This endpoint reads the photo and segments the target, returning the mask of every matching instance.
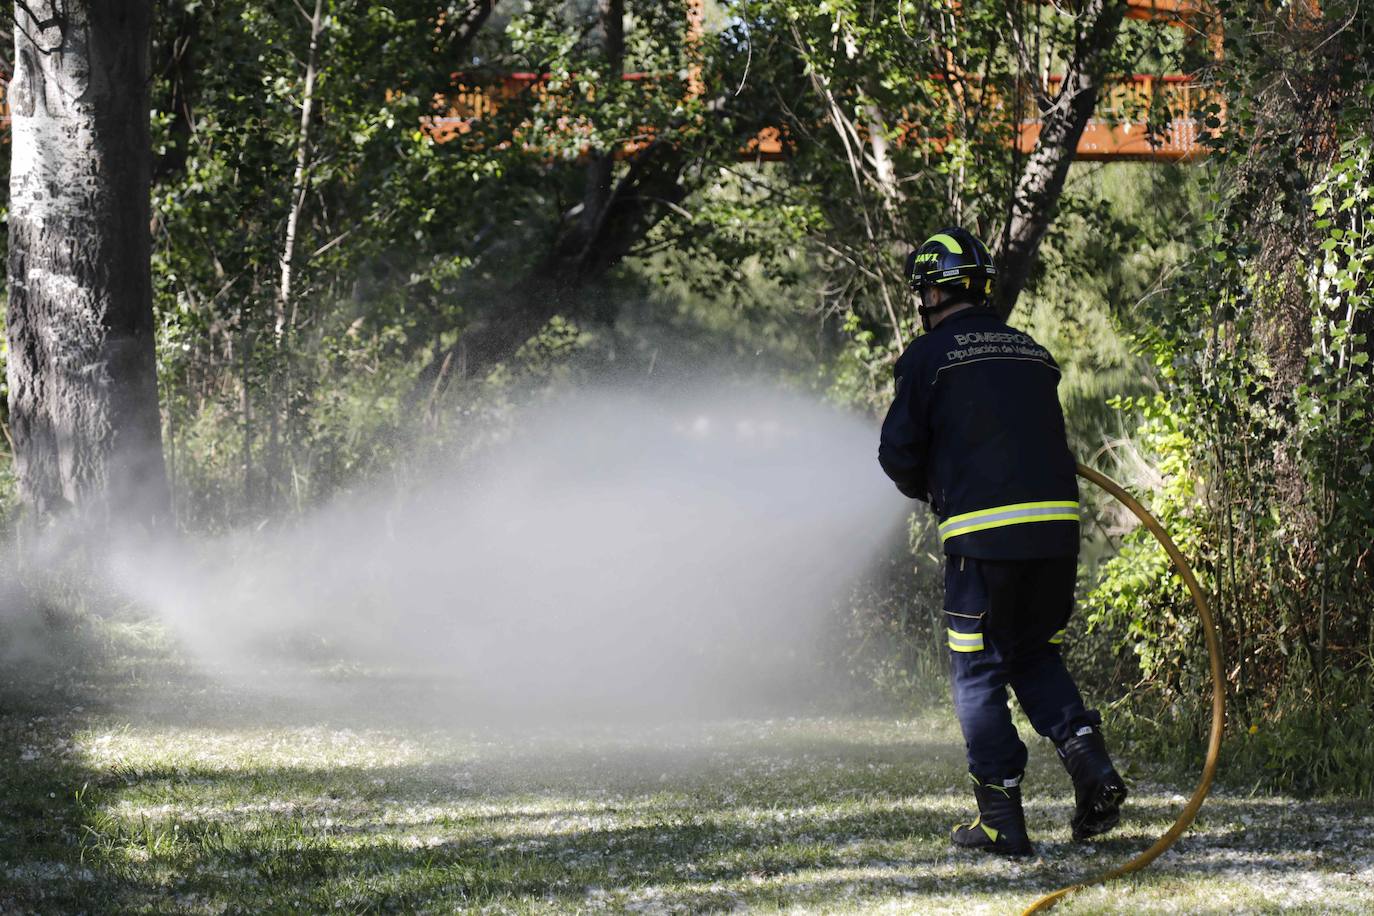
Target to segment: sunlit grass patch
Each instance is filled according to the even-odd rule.
[[[613,912],[1014,912],[1045,891],[1089,877],[1145,848],[1173,819],[1188,788],[1138,779],[1123,827],[1098,844],[1071,844],[1067,826],[1072,800],[1067,780],[1044,742],[1036,744],[1027,783],[1027,814],[1039,856],[1015,863],[954,851],[947,841],[948,825],[972,811],[962,780],[962,746],[948,711],[938,709],[913,719],[811,718],[705,723],[647,728],[593,726],[521,732],[395,727],[136,724],[110,717],[63,736],[26,738],[31,768],[60,754],[67,768],[25,790],[47,786],[66,826],[51,843],[5,861],[0,898],[39,911],[84,907],[109,912],[485,911],[518,913]],[[1373,903],[1374,816],[1368,807],[1222,794],[1210,801],[1193,832],[1140,879],[1076,897],[1062,912],[1152,912],[1257,911],[1307,906],[1314,912],[1363,912]]]

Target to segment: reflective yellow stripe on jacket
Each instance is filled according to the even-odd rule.
[[[984,650],[984,638],[982,633],[962,633],[947,627],[948,646],[955,652],[975,652]]]
[[[1040,501],[1000,506],[963,514],[949,518],[939,525],[942,542],[954,537],[993,528],[1035,522],[1062,521],[1078,521],[1079,502],[1074,501]]]

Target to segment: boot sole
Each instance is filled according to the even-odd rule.
[[[1115,782],[1108,782],[1099,787],[1088,812],[1080,821],[1075,821],[1072,825],[1073,841],[1079,842],[1110,831],[1118,825],[1120,820],[1120,808],[1129,793],[1124,784]]]

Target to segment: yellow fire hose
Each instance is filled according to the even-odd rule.
[[[1113,880],[1143,869],[1175,843],[1191,824],[1211,787],[1217,767],[1225,716],[1225,696],[1221,647],[1213,617],[1196,578],[1182,554],[1159,522],[1137,501],[1118,484],[1092,468],[1078,464],[1078,475],[1102,487],[1133,512],[1162,545],[1188,588],[1202,622],[1210,661],[1213,695],[1211,730],[1205,762],[1199,784],[1173,825],[1150,847],[1123,865],[1090,880],[1063,888],[1041,898],[1024,911],[1023,916],[1046,911],[1074,891]]]

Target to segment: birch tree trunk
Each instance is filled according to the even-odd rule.
[[[279,347],[294,322],[294,303],[292,299],[292,281],[296,242],[299,222],[307,194],[310,162],[310,129],[314,106],[319,40],[323,25],[323,0],[316,0],[310,23],[311,30],[304,82],[302,105],[293,176],[291,201],[280,260],[280,279],[276,303],[275,326],[275,340]]]
[[[71,0],[55,3],[14,4],[15,71],[10,87],[12,157],[9,214],[8,386],[9,404],[21,498],[42,517],[70,508],[93,524],[150,523],[167,517],[169,500],[161,441],[151,302],[150,248],[149,35],[152,0]]]

